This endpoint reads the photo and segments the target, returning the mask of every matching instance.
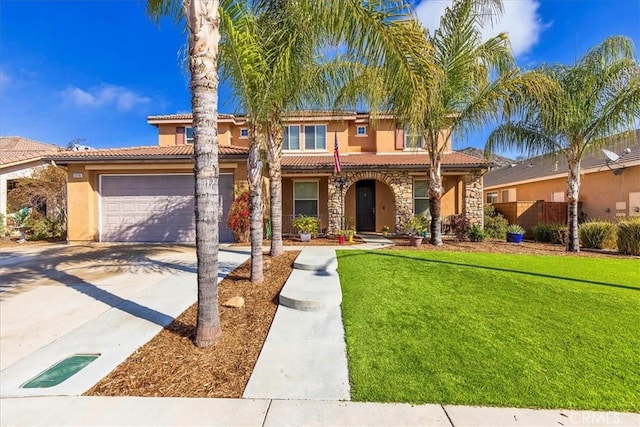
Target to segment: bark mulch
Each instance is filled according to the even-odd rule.
[[[222,303],[235,296],[244,297],[245,305],[241,308],[219,307],[223,334],[211,348],[199,349],[191,341],[195,334],[196,316],[196,304],[190,307],[149,342],[140,348],[106,377],[83,395],[94,396],[195,397],[214,397],[237,398],[241,397],[265,340],[277,308],[278,294],[290,274],[297,251],[291,251],[280,257],[272,258],[265,256],[265,282],[260,285],[252,285],[249,280],[250,274],[250,261],[246,262],[227,276],[219,285],[219,302]]]
[[[283,239],[283,246],[339,246],[338,238],[325,236],[317,237],[313,237],[310,242],[302,242],[298,237],[286,236]],[[264,239],[263,242],[263,249],[268,250],[270,247],[272,241]],[[365,242],[359,236],[353,236],[354,244],[361,244]],[[244,247],[249,246],[249,243],[234,243],[230,246],[238,247],[236,246]],[[345,243],[346,246],[350,245],[347,240]]]

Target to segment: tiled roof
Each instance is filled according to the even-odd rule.
[[[19,163],[31,160],[36,160],[46,155],[60,150],[60,147],[17,136],[10,136],[6,137],[0,137],[0,165],[5,166],[10,164]]]
[[[383,154],[368,153],[364,154],[347,154],[339,156],[342,169],[374,168],[379,167],[384,168],[423,169],[428,166],[429,158],[427,154],[421,153]],[[283,155],[282,160],[282,167],[286,170],[332,170],[334,163],[334,155]],[[457,152],[453,152],[442,155],[442,169],[468,168],[487,167],[486,162],[482,159]]]
[[[514,183],[522,181],[541,180],[546,177],[567,175],[568,169],[566,159],[562,156],[557,157],[551,154],[546,154],[496,169],[489,172],[484,176],[484,188]],[[605,147],[621,156],[618,162],[611,164],[612,169],[619,168],[632,162],[640,163],[640,130],[636,130],[635,135],[626,139],[615,138]],[[606,158],[602,151],[599,149],[586,155],[582,161],[582,170],[597,169],[606,170]],[[627,154],[622,155],[626,147],[632,150]]]
[[[148,116],[147,119],[149,121],[161,120],[161,121],[184,120],[192,120],[192,113],[178,113],[176,114],[158,115]],[[219,119],[231,119],[237,116],[230,114],[219,113],[218,116]],[[244,118],[244,115],[238,115],[237,118]]]
[[[58,162],[67,162],[117,160],[171,160],[190,159],[193,155],[193,145],[186,145],[137,147],[78,151],[66,151],[54,154],[47,157],[48,160],[54,160]],[[229,146],[219,146],[219,155],[222,157],[243,157],[248,155],[248,149],[243,147]]]

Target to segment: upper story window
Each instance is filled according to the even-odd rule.
[[[358,125],[356,128],[356,136],[367,136],[367,129],[366,125]]]
[[[296,151],[300,150],[311,151],[326,151],[326,125],[292,125],[290,126],[285,126],[283,138],[283,150]]]
[[[185,130],[185,143],[189,144],[193,144],[194,142],[194,129],[191,127],[186,127]]]
[[[486,197],[486,203],[498,203],[498,192],[496,191],[492,192],[487,192]]]
[[[412,133],[408,127],[405,127],[404,132],[404,149],[414,149],[418,148],[419,149],[423,148],[423,136],[421,132],[414,132]]]
[[[240,138],[245,139],[249,137],[249,129],[247,128],[241,128],[240,131]]]
[[[305,150],[326,150],[326,125],[304,125],[304,136],[305,142],[304,144]]]
[[[502,190],[501,193],[501,202],[512,202],[517,201],[516,198],[516,189],[514,188],[509,188],[511,189]]]
[[[294,125],[292,126],[284,126],[283,150],[300,150],[300,125]]]

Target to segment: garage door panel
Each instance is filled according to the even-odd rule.
[[[131,176],[102,176],[101,186],[102,208],[101,240],[123,242],[195,242],[194,179],[192,175],[133,175]],[[220,193],[224,211],[220,219],[220,242],[233,241],[233,236],[226,224],[226,216],[233,199],[233,175],[220,175]]]

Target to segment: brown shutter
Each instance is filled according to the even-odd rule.
[[[176,145],[184,145],[185,143],[185,127],[177,127],[176,130]]]
[[[404,129],[402,128],[396,128],[395,131],[395,149],[399,150],[403,150],[404,148]]]

